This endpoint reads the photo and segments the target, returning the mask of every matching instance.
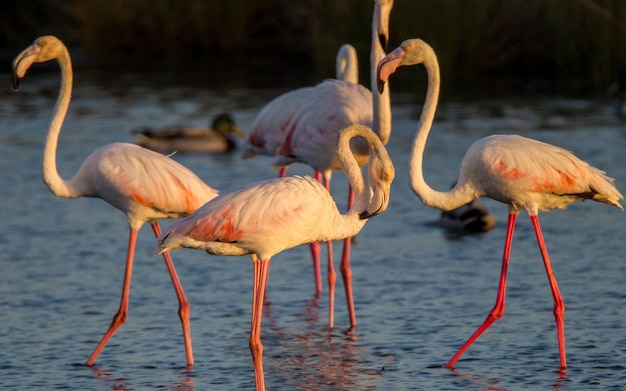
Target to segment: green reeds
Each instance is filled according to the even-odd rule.
[[[221,1],[187,0],[32,0],[11,3],[0,16],[3,28],[0,40],[4,47],[19,49],[38,35],[55,33],[71,46],[79,47],[98,63],[115,63],[161,69],[185,64],[201,69],[209,64],[228,59],[252,68],[269,60],[277,64],[273,69],[286,69],[292,63],[312,64],[306,68],[310,80],[333,76],[335,51],[345,42],[357,47],[363,84],[368,83],[370,34],[373,4],[372,0],[235,0]],[[602,92],[615,85],[626,71],[626,0],[395,0],[391,18],[391,48],[407,38],[419,37],[430,43],[438,53],[445,89],[451,91],[478,86],[497,87],[504,79],[525,87],[545,83],[566,89]]]

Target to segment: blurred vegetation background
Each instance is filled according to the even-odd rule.
[[[209,84],[227,83],[249,87],[264,87],[273,82],[284,86],[310,84],[334,75],[334,55],[341,44],[349,43],[356,47],[359,54],[362,84],[368,85],[370,33],[373,0],[245,0],[211,1],[201,0],[8,0],[0,16],[0,43],[2,59],[9,61],[37,37],[46,34],[57,35],[69,46],[76,67],[124,72],[176,72]],[[391,18],[390,50],[407,38],[420,37],[432,45],[439,56],[444,91],[461,94],[471,91],[507,91],[511,93],[559,92],[601,95],[618,93],[626,77],[626,0],[395,0]],[[402,89],[404,84],[396,78],[394,88]]]

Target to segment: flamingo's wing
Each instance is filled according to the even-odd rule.
[[[282,143],[287,133],[287,127],[293,115],[307,100],[312,87],[305,87],[288,92],[277,97],[264,106],[255,119],[249,130],[248,134],[244,143],[244,157],[250,157],[255,154],[262,154],[273,156]]]
[[[527,192],[529,196],[538,195],[565,197],[572,197],[592,199],[618,206],[618,200],[623,198],[612,183],[613,179],[607,176],[603,171],[591,166],[565,149],[539,141],[515,135],[496,135],[480,140],[480,148],[471,147],[468,156],[478,150],[489,173],[494,176],[500,181],[504,181],[511,190],[520,193]],[[551,205],[551,207],[563,207],[572,202],[563,201],[564,205]]]
[[[339,211],[325,188],[312,178],[308,177],[293,176],[254,183],[233,192],[216,197],[189,216],[172,225],[162,237],[168,236],[168,241],[190,241],[198,243],[218,242],[223,243],[235,243],[244,247],[253,243],[254,248],[247,248],[252,252],[265,252],[276,253],[284,249],[307,242],[320,229],[320,222],[328,211],[337,215]],[[265,249],[265,245],[272,250]]]
[[[218,192],[207,185],[190,170],[174,160],[161,154],[132,144],[120,143],[108,145],[97,150],[89,157],[77,175],[90,177],[91,186],[99,196],[120,209],[132,213],[133,209],[141,206],[153,209],[174,217],[178,217],[189,214],[209,200],[217,196]]]
[[[331,168],[336,169],[340,168],[334,153],[338,134],[340,130],[353,123],[363,124],[371,127],[373,115],[372,109],[373,105],[371,92],[361,85],[337,80],[330,79],[318,84],[310,94],[310,100],[295,113],[288,127],[289,133],[278,151],[274,162],[278,164],[285,159],[289,159],[306,163],[321,171]]]

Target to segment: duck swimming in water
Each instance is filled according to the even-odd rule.
[[[227,113],[223,113],[217,115],[214,119],[210,128],[199,126],[171,126],[158,129],[144,128],[132,130],[132,134],[140,146],[147,148],[166,154],[177,152],[182,153],[195,153],[199,152],[218,153],[226,153],[231,152],[237,148],[237,142],[236,137],[242,138],[244,134],[236,125],[231,115]]]
[[[496,219],[477,198],[476,200],[450,211],[442,211],[438,224],[440,227],[444,228],[452,233],[459,235],[472,234],[491,231],[496,226]]]
[[[488,211],[486,207],[477,199],[470,202],[450,211],[442,211],[437,224],[451,233],[455,235],[463,235],[487,232],[492,230],[496,224],[496,220],[494,215]],[[456,181],[452,186],[453,188],[456,184]]]

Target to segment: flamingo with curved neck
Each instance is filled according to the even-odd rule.
[[[343,44],[338,51],[336,59],[336,77],[338,80],[342,80],[353,83],[358,83],[359,81],[358,58],[356,50],[351,44]]]
[[[566,369],[566,355],[564,331],[564,303],[555,278],[539,222],[538,212],[565,208],[575,201],[593,200],[623,209],[619,201],[624,198],[613,184],[613,180],[602,171],[588,164],[562,148],[535,140],[516,135],[493,135],[477,140],[468,150],[462,161],[458,182],[449,192],[434,191],[424,180],[422,164],[426,141],[434,119],[440,87],[439,65],[434,50],[424,41],[417,39],[408,39],[381,61],[378,67],[378,88],[384,89],[384,84],[399,66],[423,64],[428,74],[428,89],[412,148],[410,163],[410,184],[412,189],[425,205],[445,210],[452,210],[477,198],[485,196],[509,205],[509,215],[498,292],[495,305],[484,322],[449,361],[445,367],[452,367],[461,356],[478,337],[504,314],[507,273],[515,223],[520,211],[525,210],[530,217],[541,253],[553,296],[561,368]]]
[[[207,185],[188,169],[170,158],[133,144],[123,143],[108,144],[94,151],[84,162],[74,177],[66,180],[59,175],[56,162],[56,154],[60,132],[70,103],[73,77],[70,54],[64,44],[55,36],[41,36],[13,60],[13,84],[16,89],[32,64],[55,60],[59,63],[61,74],[61,85],[46,139],[43,155],[43,180],[53,194],[62,198],[98,197],[125,213],[129,226],[129,235],[124,280],[119,308],[113,319],[109,328],[87,361],[87,365],[92,365],[116,330],[125,322],[128,316],[129,295],[137,234],[145,222],[150,224],[156,236],[160,235],[159,219],[178,218],[188,215],[207,201],[217,196],[218,192]],[[194,364],[189,321],[189,305],[169,254],[162,253],[179,301],[179,314],[182,325],[188,366]]]
[[[244,144],[243,158],[245,159],[260,155],[274,156],[282,144],[286,134],[287,126],[291,118],[298,109],[310,99],[310,94],[314,87],[303,87],[280,95],[265,105],[251,126]],[[358,84],[358,59],[356,51],[353,46],[346,44],[339,48],[336,58],[336,79]],[[322,284],[320,264],[320,243],[310,243],[310,247],[315,284],[315,296],[319,297],[322,291]],[[287,170],[287,166],[282,166],[279,172],[279,177],[285,177]],[[316,172],[316,178],[321,181],[322,177],[320,172]]]
[[[296,176],[278,178],[251,184],[233,192],[221,195],[210,201],[189,216],[170,226],[158,239],[157,254],[180,248],[191,248],[205,251],[214,255],[241,255],[250,254],[254,265],[254,274],[251,329],[249,344],[253,359],[257,391],[265,389],[262,358],[263,346],[260,339],[260,332],[263,302],[271,258],[282,251],[306,243],[337,240],[356,235],[369,218],[385,211],[388,205],[390,188],[394,175],[394,168],[387,152],[377,136],[368,128],[362,125],[355,124],[340,132],[337,143],[336,153],[355,193],[355,202],[348,212],[341,214],[327,189],[313,178]],[[366,141],[370,152],[367,178],[363,173],[351,151],[350,140],[360,136]]]
[[[370,90],[359,84],[336,80],[327,80],[314,87],[309,94],[309,98],[292,117],[286,128],[287,133],[281,147],[276,153],[272,162],[276,166],[283,166],[298,162],[306,164],[322,174],[326,186],[329,190],[333,170],[341,170],[341,165],[334,153],[334,147],[337,134],[340,130],[352,123],[361,123],[372,127],[384,145],[388,142],[391,131],[391,111],[388,91],[379,92],[374,88]],[[372,22],[372,38],[370,55],[371,79],[375,80],[376,66],[384,56],[389,34],[389,18],[393,5],[393,0],[375,0]],[[352,285],[352,273],[350,261],[351,238],[347,238],[344,242],[340,269],[342,274],[346,296],[351,330],[355,328],[357,324]],[[328,243],[329,326],[333,328],[334,306],[334,293],[336,277],[332,255],[332,243]],[[367,145],[360,140],[353,140],[352,149],[360,165],[367,161],[368,151]],[[349,189],[348,209],[352,202],[352,193]]]

